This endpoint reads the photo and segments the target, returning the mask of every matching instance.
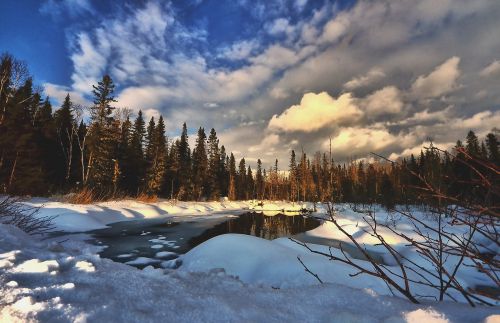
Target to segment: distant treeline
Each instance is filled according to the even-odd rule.
[[[73,104],[69,93],[59,109],[53,111],[49,98],[43,98],[40,91],[35,88],[25,64],[4,53],[0,63],[0,193],[23,195],[49,195],[76,192],[85,188],[105,197],[148,195],[185,200],[215,200],[227,195],[231,200],[252,199],[277,199],[319,201],[331,200],[362,203],[377,202],[388,205],[402,202],[419,203],[419,193],[414,187],[419,185],[418,174],[443,184],[443,189],[450,193],[468,195],[474,194],[473,189],[463,181],[473,176],[456,159],[458,155],[442,154],[429,148],[416,157],[412,155],[396,164],[386,162],[337,164],[329,153],[317,153],[310,159],[304,152],[297,155],[293,150],[286,166],[280,170],[278,159],[270,169],[263,169],[259,158],[255,171],[242,159],[238,162],[219,142],[216,131],[211,129],[208,136],[203,128],[199,128],[194,149],[189,146],[187,128],[184,122],[180,138],[173,141],[166,138],[164,118],[152,118],[146,123],[141,112],[132,120],[130,111],[113,107],[115,100],[113,96],[114,86],[112,79],[106,74],[92,89],[93,103],[89,108]],[[499,165],[498,139],[496,129],[481,142],[471,130],[467,135],[464,151],[480,159]],[[462,144],[459,140],[455,151],[461,151]],[[85,111],[91,116],[84,120]]]

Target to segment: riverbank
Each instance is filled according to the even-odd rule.
[[[142,202],[135,200],[124,200],[101,202],[94,204],[72,204],[41,198],[34,198],[24,202],[28,206],[41,208],[35,216],[42,217],[55,217],[53,221],[56,231],[73,232],[82,232],[105,228],[108,224],[116,222],[143,219],[166,218],[174,216],[215,216],[221,214],[244,212],[250,210],[258,212],[265,212],[270,215],[285,212],[297,212],[304,209],[313,211],[313,203],[297,203],[282,201],[258,201],[254,200],[244,201],[230,201],[226,200],[207,202],[193,202],[162,200],[152,203]]]

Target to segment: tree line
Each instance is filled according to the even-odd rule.
[[[375,202],[387,205],[404,202],[418,203],[418,192],[412,188],[418,179],[413,175],[421,174],[435,181],[442,181],[443,187],[451,192],[469,195],[474,194],[473,189],[451,179],[470,177],[453,155],[442,156],[431,149],[425,150],[417,157],[412,155],[396,165],[382,161],[370,163],[363,162],[335,163],[331,153],[317,153],[311,157],[302,152],[291,151],[290,159],[281,170],[277,158],[272,167],[264,169],[260,158],[254,171],[243,158],[238,161],[219,141],[215,128],[207,133],[203,127],[198,128],[195,146],[191,149],[188,140],[187,125],[183,124],[180,138],[173,140],[165,135],[165,122],[162,116],[145,120],[141,110],[134,118],[129,110],[114,107],[114,82],[108,74],[92,88],[93,104],[87,108],[73,103],[69,93],[60,107],[54,111],[48,97],[42,97],[42,91],[36,88],[25,64],[8,54],[3,54],[0,63],[0,189],[2,193],[22,195],[46,195],[79,191],[86,188],[106,197],[147,195],[186,200],[215,200],[226,196],[232,200],[255,199],[285,199],[295,201],[323,201],[335,199],[340,202]],[[465,146],[458,140],[455,151],[460,152],[462,147],[469,154],[499,164],[498,133],[495,129],[481,142],[471,130],[467,135]]]

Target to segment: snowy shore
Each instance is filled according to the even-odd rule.
[[[270,215],[286,211],[298,211],[302,209],[312,210],[312,203],[294,203],[275,201],[271,202],[265,201],[262,206],[256,201],[232,201],[222,200],[218,202],[189,202],[165,200],[154,203],[146,203],[133,200],[123,200],[82,205],[59,202],[41,198],[37,198],[26,202],[27,205],[41,208],[37,216],[57,216],[53,221],[58,231],[71,232],[82,232],[105,228],[107,224],[115,222],[141,219],[164,218],[175,216],[209,216],[232,212],[244,212],[250,210],[261,212],[266,212]]]
[[[201,244],[182,257],[183,264],[178,270],[146,268],[142,270],[99,257],[96,247],[75,239],[62,241],[51,239],[43,240],[30,236],[11,226],[0,225],[0,322],[32,321],[55,322],[89,322],[93,321],[130,322],[178,321],[227,322],[240,321],[263,322],[301,321],[316,322],[484,322],[500,321],[498,307],[483,307],[471,308],[461,303],[423,301],[422,305],[415,305],[402,298],[391,296],[383,283],[368,276],[350,277],[354,269],[312,254],[289,239],[283,238],[270,241],[250,236],[231,234],[216,237]],[[129,219],[177,216],[213,216],[241,212],[260,207],[252,202],[177,202],[142,203],[133,201],[106,202],[93,205],[74,205],[34,199],[32,205],[45,205],[41,212],[43,216],[61,214],[56,220],[57,229],[72,232],[78,232],[104,227],[110,223]],[[363,230],[358,214],[345,208],[338,216],[342,224],[375,252],[379,251]],[[304,235],[310,238],[345,239],[331,227],[331,223],[327,222]],[[278,203],[265,203],[263,209],[272,215],[275,210],[310,207],[309,205]],[[313,276],[305,272],[297,260],[297,255],[327,283],[320,285]],[[472,284],[482,278],[470,270],[459,277],[466,284]],[[386,232],[387,237],[395,247],[404,248],[403,243]],[[314,249],[327,247],[310,244]],[[381,217],[389,216],[381,211]]]

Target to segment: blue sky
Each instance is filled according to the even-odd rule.
[[[500,2],[493,0],[476,1],[458,0],[345,1],[307,0],[252,1],[248,0],[132,1],[62,0],[22,1],[5,0],[0,3],[0,51],[6,51],[27,62],[35,79],[56,106],[68,92],[76,103],[89,105],[91,86],[108,72],[117,85],[117,107],[128,108],[135,114],[140,108],[149,117],[161,114],[165,117],[169,136],[176,136],[185,120],[193,134],[199,126],[217,129],[221,141],[239,157],[245,156],[252,164],[258,156],[268,165],[276,158],[286,160],[291,149],[304,150],[310,154],[328,149],[330,137],[335,158],[341,161],[368,157],[371,150],[396,158],[417,152],[429,137],[444,148],[449,148],[471,128],[482,136],[500,123],[500,34]]]

